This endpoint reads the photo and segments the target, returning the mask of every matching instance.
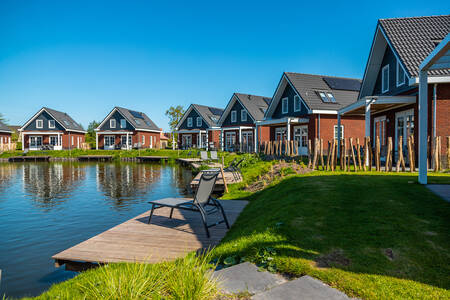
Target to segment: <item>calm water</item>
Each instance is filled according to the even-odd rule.
[[[76,273],[66,271],[62,268],[55,269],[51,256],[86,239],[129,219],[149,209],[148,201],[169,196],[184,196],[188,193],[187,187],[193,176],[190,171],[176,164],[172,165],[128,163],[68,163],[48,163],[0,164],[0,268],[2,272],[0,287],[0,300],[3,294],[14,297],[38,294],[54,283],[73,277]]]

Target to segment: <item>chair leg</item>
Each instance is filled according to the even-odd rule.
[[[200,207],[199,209],[200,213],[202,218],[202,220],[206,233],[207,237],[210,238],[210,235],[206,220],[206,216],[204,212]]]
[[[174,208],[171,208],[170,214],[169,218],[172,219],[173,212]]]
[[[154,203],[153,205],[152,203],[152,208],[149,216],[148,223],[149,224],[150,224],[151,220],[155,207]]]
[[[220,209],[224,219],[227,229],[230,229],[230,226],[228,221],[224,210],[222,205],[221,205],[219,201],[215,200],[216,204],[219,208]]]

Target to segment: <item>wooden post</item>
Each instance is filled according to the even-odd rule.
[[[376,155],[377,163],[376,161],[377,167],[377,171],[381,171],[381,145],[379,136],[377,136],[376,139]]]
[[[399,172],[400,170],[400,166],[402,167],[402,171],[405,171],[406,167],[405,168],[405,163],[403,153],[403,137],[401,136],[399,137],[398,146],[398,157],[399,155],[397,162],[397,170],[395,171]]]
[[[372,167],[373,153],[371,144],[371,140],[370,137],[367,137],[368,145],[368,158],[369,156],[368,162],[369,160],[368,170],[371,171]]]
[[[224,185],[225,193],[228,193],[228,189],[227,185],[226,180],[223,169],[223,166],[220,166],[220,169]]]
[[[363,160],[364,158],[363,166],[363,170],[366,171],[366,161],[368,161],[368,148],[367,137],[364,137],[364,151]]]
[[[345,139],[342,139],[341,142],[341,150],[342,148],[340,155],[340,163],[341,171],[347,171],[347,160],[346,162],[347,154],[346,143]]]
[[[312,140],[308,139],[308,168],[311,168],[312,164],[311,151],[311,141]]]
[[[334,153],[334,165],[336,169],[337,166],[337,161],[338,157],[337,155],[338,143],[336,140],[334,151],[333,149]]]
[[[331,141],[328,141],[328,146],[327,157],[326,170],[329,170],[330,168],[331,152]]]
[[[411,142],[411,138],[409,137],[408,136],[407,143],[408,154],[409,158],[410,172],[414,172],[414,167],[412,159],[412,155]]]
[[[385,171],[387,172],[392,170],[392,137],[388,137],[388,141],[386,157]]]
[[[335,151],[334,151],[336,144],[336,139],[333,139],[332,143],[331,156],[330,160],[331,164],[331,171],[334,171],[335,169]]]
[[[350,147],[353,161],[354,169],[355,173],[358,169],[357,160],[356,162],[355,154],[353,148],[353,138],[350,138]]]
[[[314,149],[313,165],[313,169],[315,169],[317,165],[319,156],[319,139],[317,138],[315,138]]]
[[[437,172],[438,170],[438,141],[437,137],[434,137],[433,140],[433,161],[434,171]]]
[[[324,165],[323,150],[323,140],[321,137],[320,142],[320,160],[322,168],[323,171],[324,169]]]
[[[442,161],[442,140],[440,135],[438,138],[438,146],[439,144],[438,151],[438,162],[439,169],[441,172],[443,168]]]
[[[283,141],[282,139],[279,143],[279,151],[278,149],[279,153],[279,156],[282,156],[283,152],[282,154],[282,149]]]
[[[356,149],[357,153],[358,165],[359,170],[360,170],[364,169],[362,168],[362,164],[360,152],[360,141],[358,137],[356,140]]]

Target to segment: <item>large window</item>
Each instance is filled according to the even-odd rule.
[[[50,145],[56,146],[57,144],[58,146],[58,136],[50,136]]]
[[[197,127],[201,127],[202,125],[202,118],[201,117],[197,117],[196,119]]]
[[[282,113],[284,114],[288,113],[288,98],[286,97],[287,98],[283,98],[282,101]]]
[[[401,86],[401,85],[405,84],[406,75],[404,70],[399,61],[397,61],[397,66],[396,79],[397,87]]]
[[[231,122],[236,122],[237,120],[237,113],[234,109],[232,112],[231,110]]]
[[[188,117],[187,120],[187,126],[189,127],[193,127],[193,118],[192,117]]]
[[[49,128],[54,129],[55,127],[55,120],[49,120],[48,123]]]
[[[110,119],[110,128],[116,128],[116,120],[114,119]]]
[[[121,119],[120,122],[120,127],[122,128],[126,128],[126,120],[125,119]]]
[[[295,95],[294,98],[294,111],[297,112],[301,110],[301,104],[300,97],[297,95]]]
[[[338,125],[334,125],[334,138],[337,139],[338,139]],[[344,139],[344,127],[345,126],[341,125],[341,134],[340,138],[343,139]]]
[[[389,91],[389,65],[387,65],[382,68],[382,93]]]
[[[247,121],[247,111],[243,109],[242,111],[241,109],[241,121]]]
[[[36,120],[36,128],[43,128],[43,120]]]

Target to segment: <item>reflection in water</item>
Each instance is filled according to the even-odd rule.
[[[0,167],[0,193],[4,191],[7,187],[15,172],[16,168],[14,164],[1,164]],[[1,201],[1,197],[0,199]]]
[[[77,164],[69,163],[54,163],[50,164],[46,163],[40,164],[23,164],[23,181],[24,189],[27,194],[31,195],[37,206],[46,209],[50,209],[67,200],[67,196],[75,187],[77,182],[85,179],[85,168],[81,167]]]

